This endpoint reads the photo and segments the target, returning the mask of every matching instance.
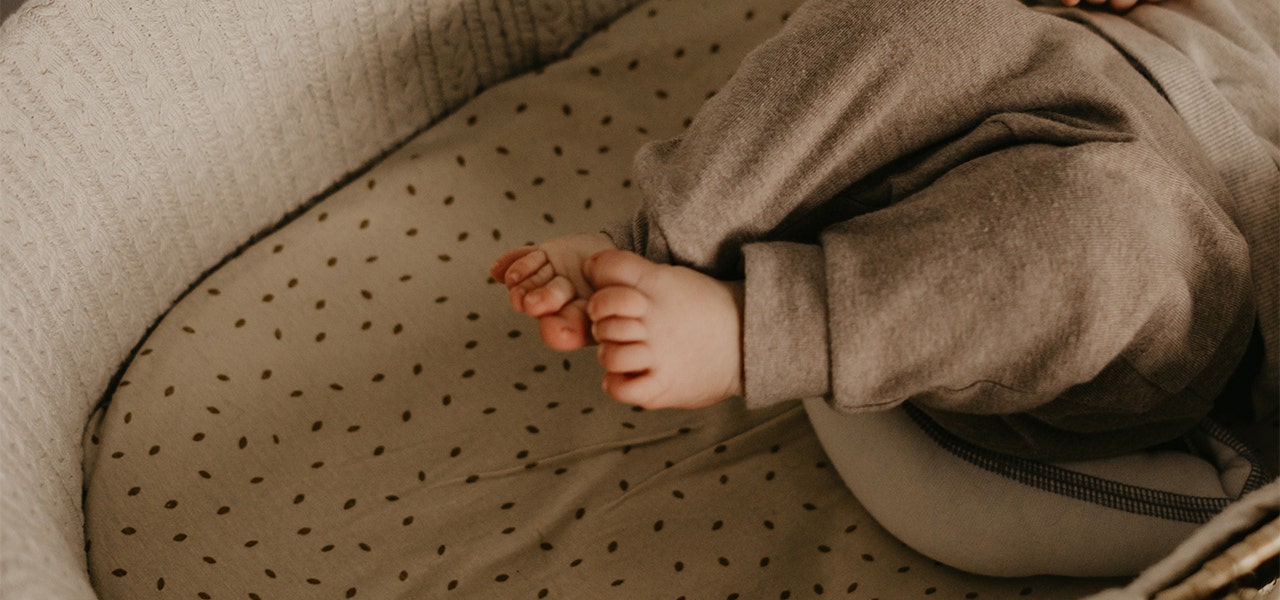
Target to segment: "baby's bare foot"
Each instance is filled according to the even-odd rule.
[[[490,275],[508,288],[510,301],[513,308],[538,319],[540,334],[545,344],[554,349],[564,351],[577,349],[592,343],[585,311],[586,298],[592,291],[582,272],[582,264],[588,257],[601,250],[614,247],[610,239],[602,233],[583,233],[553,239],[538,245],[512,249],[500,255],[490,269]]]
[[[742,283],[724,282],[683,267],[655,264],[633,253],[610,249],[592,256],[584,267],[585,274],[595,289],[585,308],[599,347],[598,356],[605,369],[604,388],[617,401],[649,408],[701,408],[742,393],[741,372],[741,337]]]

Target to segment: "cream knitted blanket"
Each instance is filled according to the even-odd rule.
[[[0,26],[0,444],[0,598],[94,598],[85,567],[81,509],[81,438],[87,416],[123,360],[150,326],[198,277],[263,230],[486,87],[562,55],[586,34],[607,22],[636,0],[421,0],[393,3],[358,0],[103,3],[31,0]]]

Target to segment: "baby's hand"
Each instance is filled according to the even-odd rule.
[[[490,275],[508,288],[510,301],[514,309],[539,319],[541,338],[550,347],[557,350],[573,350],[592,343],[589,324],[584,308],[592,288],[583,275],[582,266],[590,256],[600,251],[616,248],[608,236],[601,233],[582,233],[558,238],[536,245],[509,250],[498,257],[490,270]]]
[[[1126,12],[1138,4],[1145,2],[1157,2],[1160,0],[1086,0],[1086,4],[1096,6],[1109,5],[1111,9],[1117,12]],[[1080,0],[1061,0],[1064,5],[1071,7],[1076,6],[1080,4]]]

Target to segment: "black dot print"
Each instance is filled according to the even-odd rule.
[[[102,423],[89,433],[100,454],[86,489],[87,555],[102,598],[460,597],[464,598],[657,597],[665,598],[866,597],[1080,597],[1087,593],[1041,591],[1040,580],[985,581],[938,565],[898,544],[852,501],[795,406],[749,411],[733,401],[706,411],[644,411],[613,403],[599,390],[599,367],[590,351],[562,354],[542,347],[537,323],[513,312],[486,268],[501,250],[571,232],[593,229],[628,215],[642,194],[630,161],[644,142],[674,138],[695,124],[700,104],[716,95],[746,53],[777,31],[799,0],[752,2],[674,0],[633,10],[603,32],[596,46],[487,91],[219,269],[161,322],[122,378]]]

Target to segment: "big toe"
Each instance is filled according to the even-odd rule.
[[[596,289],[613,286],[637,287],[641,280],[650,272],[659,266],[635,253],[621,250],[604,250],[591,256],[585,264],[583,270],[588,282]]]

